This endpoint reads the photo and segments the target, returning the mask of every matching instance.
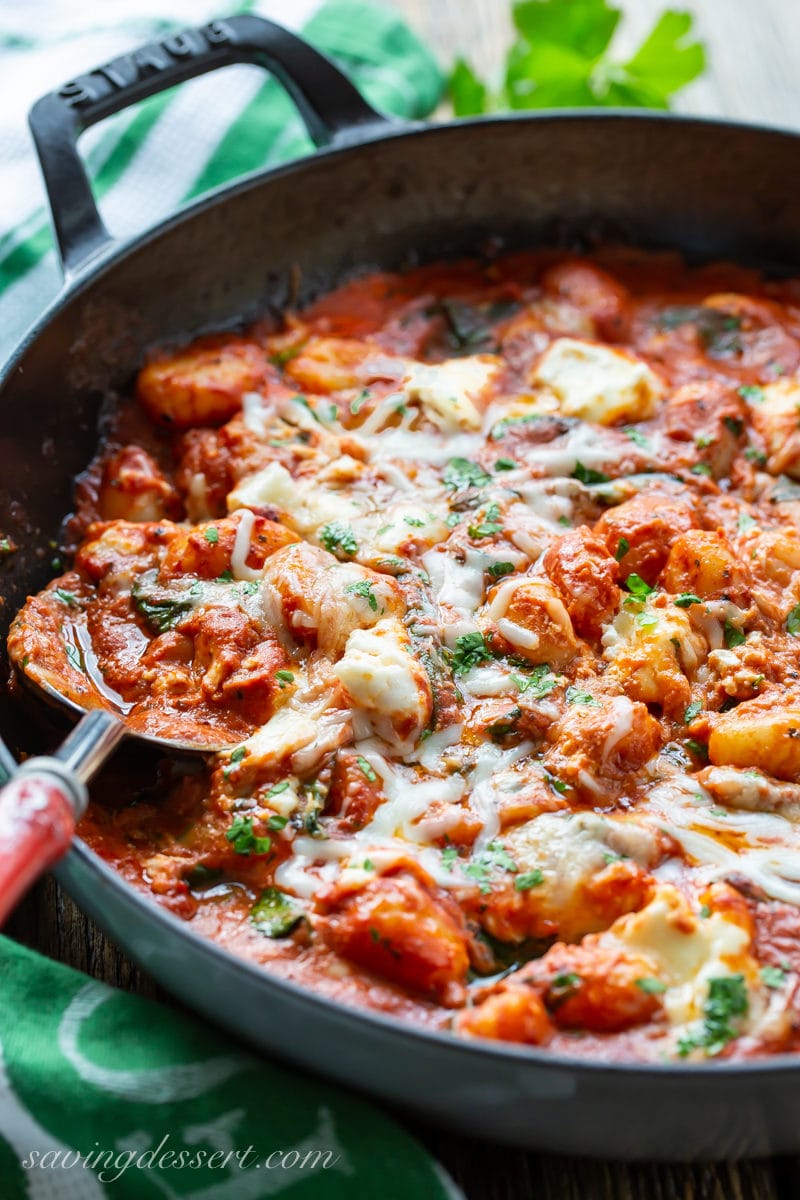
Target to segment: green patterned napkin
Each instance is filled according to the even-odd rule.
[[[355,1096],[264,1060],[177,1011],[103,985],[0,936],[0,1195],[5,1200],[179,1200],[254,1200],[286,1194],[287,1200],[459,1200],[457,1189],[417,1143],[388,1117]]]
[[[240,11],[254,12],[294,28],[315,8],[313,0],[173,0],[117,0],[102,6],[91,0],[32,0],[32,5],[0,3],[0,77],[7,82],[7,104],[0,108],[0,365],[59,288],[61,279],[53,250],[49,219],[42,205],[43,192],[24,113],[37,98],[78,73],[183,27]],[[80,140],[108,228],[122,236],[152,226],[207,189],[254,170],[304,154],[312,147],[294,107],[278,83],[251,67],[237,65],[154,97],[96,126]],[[301,30],[308,40],[337,61],[378,109],[400,116],[421,118],[433,111],[442,93],[443,77],[432,56],[390,7],[361,0],[330,0],[316,10]]]

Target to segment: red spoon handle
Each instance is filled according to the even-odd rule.
[[[0,925],[4,923],[22,895],[34,881],[68,849],[75,831],[75,795],[67,780],[54,773],[42,770],[16,775],[0,792]]]

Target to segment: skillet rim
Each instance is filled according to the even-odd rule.
[[[704,1081],[701,1086],[717,1086],[721,1078],[742,1077],[751,1082],[800,1073],[800,1051],[744,1060],[717,1059],[692,1062],[621,1060],[617,1062],[549,1052],[541,1048],[475,1038],[460,1038],[449,1032],[419,1027],[377,1011],[344,1004],[274,974],[255,962],[236,955],[214,940],[203,936],[130,883],[77,836],[66,856],[52,871],[69,893],[70,862],[77,861],[141,911],[143,917],[164,932],[192,945],[195,951],[220,961],[223,969],[250,976],[259,987],[281,991],[305,1005],[320,1007],[357,1026],[366,1021],[375,1031],[411,1044],[422,1042],[432,1051],[467,1055],[491,1061],[498,1059],[524,1068],[560,1070],[610,1076],[613,1083],[619,1074],[670,1078],[673,1082]],[[66,307],[116,266],[152,242],[225,200],[268,184],[272,179],[297,174],[323,160],[336,160],[373,144],[407,138],[447,136],[462,128],[466,137],[476,127],[548,122],[563,123],[590,122],[673,125],[761,137],[771,137],[792,142],[800,152],[800,130],[722,117],[707,117],[656,110],[576,108],[518,112],[435,123],[387,120],[385,126],[370,126],[365,136],[356,132],[309,154],[276,167],[258,169],[212,189],[162,221],[128,238],[117,238],[82,264],[25,332],[0,370],[0,395],[41,334]]]

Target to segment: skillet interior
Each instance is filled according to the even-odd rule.
[[[800,271],[800,222],[795,218],[800,169],[800,138],[746,127],[648,116],[561,115],[527,120],[496,120],[440,128],[325,154],[226,190],[86,273],[40,325],[0,384],[0,529],[22,548],[2,567],[2,634],[21,601],[51,576],[52,544],[71,501],[72,480],[93,455],[101,403],[129,378],[145,346],[254,315],[267,306],[307,300],[356,269],[475,251],[492,235],[514,242],[570,241],[589,232],[682,249],[691,256],[736,258],[783,272]],[[394,1027],[386,1020],[340,1009],[237,962],[137,895],[79,846],[59,871],[75,898],[146,968],[187,1002],[265,1047],[384,1096],[412,1104],[452,1124],[529,1146],[626,1157],[673,1158],[774,1152],[800,1148],[800,1063],[671,1067],[592,1066],[520,1049],[486,1049]],[[42,737],[21,727],[18,711],[4,698],[1,726],[34,749]]]

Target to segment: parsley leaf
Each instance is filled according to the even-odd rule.
[[[234,851],[238,854],[247,856],[251,854],[265,854],[270,851],[272,843],[270,838],[257,836],[253,830],[253,817],[236,816],[226,834],[226,839],[232,844]]]
[[[628,553],[630,547],[628,539],[624,537],[620,537],[615,554],[615,558],[617,562],[620,562],[623,557]]]
[[[491,477],[478,464],[464,458],[456,457],[449,460],[443,474],[443,481],[448,488],[457,489],[471,487],[481,487],[490,482]]]
[[[370,609],[374,612],[378,612],[378,604],[377,599],[372,590],[373,584],[367,580],[359,580],[345,585],[344,590],[345,593],[355,595],[367,601]]]
[[[544,877],[541,869],[535,868],[534,870],[517,875],[514,882],[514,887],[516,891],[523,892],[539,886],[544,882]]]
[[[456,59],[447,85],[457,117],[493,111],[566,106],[621,106],[668,108],[671,96],[702,73],[705,67],[704,47],[692,37],[692,16],[669,9],[659,18],[644,41],[627,61],[619,61],[609,50],[622,13],[606,0],[516,0],[511,11],[518,35],[508,54],[503,82],[498,88],[489,87],[463,58]]]
[[[648,584],[637,573],[632,573],[626,579],[624,585],[629,592],[638,599],[644,600],[656,590]]]
[[[683,593],[674,598],[674,604],[680,608],[687,608],[692,605],[702,603],[702,599],[698,596],[692,593]]]
[[[609,482],[611,477],[603,473],[587,467],[579,461],[576,461],[575,467],[570,476],[585,485]]]
[[[486,643],[483,635],[479,632],[473,632],[462,635],[457,639],[451,662],[452,670],[455,675],[465,674],[475,666],[492,659],[492,655]]]
[[[793,636],[800,636],[800,603],[791,609],[787,616],[786,622],[787,632]]]
[[[340,553],[350,558],[355,555],[358,549],[358,544],[354,532],[350,526],[337,521],[333,521],[326,524],[322,529],[319,536],[323,546],[330,552],[336,554]]]

